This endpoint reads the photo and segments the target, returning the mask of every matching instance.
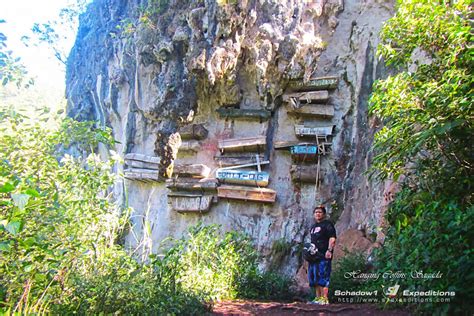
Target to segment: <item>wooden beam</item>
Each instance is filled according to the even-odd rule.
[[[166,187],[171,190],[178,190],[201,191],[209,191],[216,190],[218,185],[218,180],[214,178],[197,179],[191,178],[174,178],[166,180]]]
[[[205,178],[209,176],[211,169],[205,165],[201,164],[174,164],[173,171],[173,175],[177,175],[185,177],[190,176],[188,177],[201,178]]]
[[[276,198],[276,191],[266,188],[255,188],[239,186],[219,186],[218,189],[218,197],[224,198],[241,200],[248,201],[264,202],[271,203],[275,202]]]
[[[238,138],[219,140],[218,145],[218,147],[221,151],[226,150],[235,150],[237,149],[244,150],[253,148],[266,145],[266,137],[264,136],[259,136],[257,137]]]
[[[206,138],[208,134],[208,130],[205,128],[203,124],[190,124],[179,128],[178,132],[183,140],[187,140],[192,139],[201,140]]]
[[[288,111],[289,113],[302,115],[303,116],[324,117],[333,117],[334,115],[334,106],[332,105],[320,104],[313,104],[311,105],[305,105],[299,108],[295,108],[291,107]]]
[[[292,103],[296,101],[303,103],[322,103],[328,101],[329,98],[329,94],[327,90],[322,90],[320,91],[300,92],[288,93],[284,94],[282,98],[284,102],[287,102]]]
[[[267,110],[261,109],[244,109],[228,108],[222,107],[217,110],[217,111],[221,118],[248,118],[265,119],[265,120],[270,118],[271,116],[271,112]]]
[[[333,89],[337,88],[338,82],[338,77],[334,76],[329,76],[327,77],[320,77],[309,79],[306,83],[302,79],[296,80],[292,80],[288,83],[287,88],[291,91],[311,91],[316,90]]]

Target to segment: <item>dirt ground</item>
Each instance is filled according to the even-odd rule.
[[[274,316],[287,315],[352,315],[379,315],[402,316],[412,315],[409,312],[401,310],[379,310],[376,305],[364,304],[330,304],[325,306],[321,306],[298,302],[289,303],[256,301],[248,300],[242,301],[238,300],[236,301],[224,301],[215,303],[211,315],[219,315],[223,316],[238,315],[270,315]]]

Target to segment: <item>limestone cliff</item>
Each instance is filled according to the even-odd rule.
[[[373,81],[385,72],[375,54],[381,24],[392,15],[392,1],[314,0],[183,1],[95,0],[81,18],[77,39],[68,61],[67,74],[68,115],[82,120],[91,119],[112,128],[117,144],[117,152],[123,156],[133,153],[156,158],[140,165],[154,165],[158,171],[154,182],[125,179],[117,184],[114,191],[118,200],[133,208],[132,220],[135,228],[126,239],[130,246],[141,246],[144,253],[156,249],[166,236],[179,236],[189,226],[198,222],[222,224],[225,229],[236,229],[252,235],[268,264],[277,261],[286,273],[294,274],[301,261],[297,246],[305,237],[305,229],[312,223],[312,210],[317,204],[326,203],[340,235],[349,228],[361,230],[368,236],[377,234],[392,186],[370,183],[364,173],[370,163],[370,145],[377,122],[367,119],[367,104]],[[164,181],[177,173],[176,168],[185,164],[202,164],[210,168],[209,177],[213,178],[225,159],[252,159],[247,153],[221,153],[221,141],[259,136],[264,140],[264,145],[252,150],[271,162],[261,168],[270,175],[269,188],[276,192],[276,201],[272,204],[223,198],[208,200],[212,204],[208,212],[189,214],[177,212]],[[316,128],[335,125],[331,135],[324,139],[328,149],[327,155],[320,156],[319,181],[301,181],[301,176],[294,176],[290,171],[314,172],[317,162],[303,163],[295,162],[287,149],[279,150],[277,144],[302,142],[295,133],[295,125]],[[306,92],[291,87],[307,85],[310,78],[330,76],[337,78],[337,85],[328,91],[324,106],[331,106],[324,115],[301,113],[301,102],[309,101]],[[190,126],[205,127],[205,136],[186,140],[182,131]],[[119,165],[116,172],[123,173],[124,166]],[[314,142],[320,139],[307,139],[303,142]]]

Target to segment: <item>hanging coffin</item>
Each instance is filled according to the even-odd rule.
[[[199,141],[193,140],[190,140],[186,141],[182,141],[181,145],[179,148],[179,152],[183,151],[184,152],[198,152],[201,148],[201,144]]]
[[[303,125],[295,125],[295,134],[300,137],[304,137],[307,136],[312,137],[325,138],[328,136],[332,135],[334,127],[334,125],[329,126],[317,127],[307,127]]]
[[[219,186],[218,189],[218,197],[224,198],[241,200],[248,201],[255,201],[260,202],[271,203],[275,202],[276,198],[276,191],[266,188],[255,188],[240,186]]]
[[[217,111],[219,114],[221,118],[231,118],[254,119],[258,119],[262,120],[265,119],[265,120],[270,118],[271,116],[271,112],[267,110],[261,109],[242,109],[230,108],[222,107],[224,108],[219,108]]]
[[[188,212],[208,212],[213,202],[215,197],[211,195],[190,194],[182,193],[171,193],[167,196],[173,210],[183,213]]]
[[[316,90],[333,89],[337,88],[338,82],[338,78],[334,76],[327,77],[323,77],[313,78],[305,82],[302,80],[293,80],[289,82],[287,88],[292,91],[311,91]]]
[[[328,90],[324,90],[322,91],[301,92],[293,93],[288,93],[283,95],[283,101],[289,103],[293,105],[295,105],[303,103],[322,103],[326,102],[329,98]]]
[[[264,155],[257,155],[253,153],[249,155],[245,155],[245,153],[241,153],[241,154],[230,156],[215,156],[214,159],[219,166],[223,167],[240,165],[247,164],[254,164],[258,161],[263,161],[264,159]]]
[[[132,168],[148,169],[153,170],[158,170],[160,161],[160,157],[149,156],[141,154],[133,153],[128,153],[130,154],[126,154],[124,158],[126,165]]]
[[[320,176],[317,166],[311,165],[312,166],[292,165],[290,171],[292,180],[305,183],[309,183],[316,184],[317,179],[321,177]]]
[[[301,144],[299,145],[291,146],[290,149],[291,154],[294,161],[302,162],[313,161],[317,161],[318,149],[317,145],[305,144]]]
[[[217,169],[216,174],[216,178],[222,183],[229,183],[245,185],[258,186],[263,187],[268,186],[269,178],[269,174],[266,172],[252,171],[229,169]]]
[[[211,169],[205,165],[201,164],[175,164],[173,168],[173,175],[177,175],[183,177],[201,178],[205,178],[209,176]]]
[[[222,151],[254,151],[264,147],[266,144],[266,136],[260,136],[258,137],[237,138],[231,139],[226,139],[218,141],[218,148]]]
[[[209,191],[216,190],[218,185],[217,179],[210,178],[204,179],[181,178],[171,179],[166,179],[166,187],[171,190],[198,191]]]
[[[292,108],[288,110],[289,113],[296,114],[303,116],[319,117],[323,117],[330,118],[334,116],[334,107],[333,105],[323,104],[316,104],[310,105],[312,104],[308,105],[305,105],[301,107],[297,108],[292,107]]]
[[[134,168],[130,168],[132,169],[128,169],[124,170],[124,178],[131,180],[139,181],[144,182],[160,182],[161,180],[159,176],[158,170],[142,169]]]
[[[201,140],[206,138],[208,134],[208,130],[202,125],[204,124],[192,124],[181,127],[178,131],[181,137],[181,139],[185,140],[194,139]]]

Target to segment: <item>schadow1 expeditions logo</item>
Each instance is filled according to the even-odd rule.
[[[400,285],[396,284],[396,285],[389,287],[384,291],[384,294],[389,298],[394,298],[398,295],[397,294],[400,287]]]

